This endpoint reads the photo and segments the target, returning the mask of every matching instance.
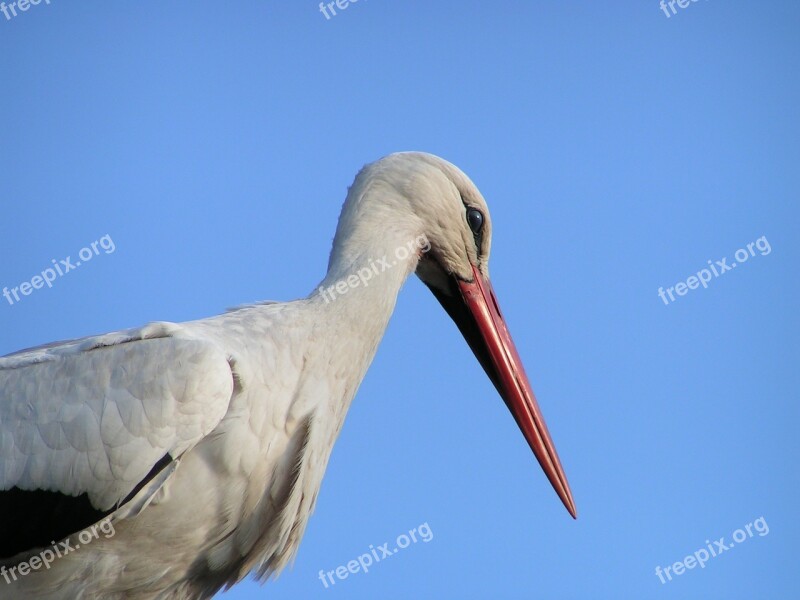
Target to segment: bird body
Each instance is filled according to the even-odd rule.
[[[326,277],[305,299],[282,303],[264,303],[238,308],[215,317],[180,324],[156,322],[145,327],[36,348],[0,358],[0,583],[0,597],[75,598],[206,598],[254,572],[261,580],[281,570],[295,553],[317,498],[327,463],[349,407],[387,326],[399,291],[409,274],[416,271],[432,289],[446,272],[427,263],[427,249],[439,265],[455,265],[466,251],[469,263],[485,273],[488,241],[483,255],[466,233],[448,231],[449,220],[463,221],[463,195],[485,212],[484,200],[462,172],[439,158],[420,153],[397,153],[364,168],[350,190],[341,215]],[[20,569],[63,539],[73,548],[43,568]],[[98,534],[98,522],[110,525]],[[463,281],[474,277],[463,268]]]

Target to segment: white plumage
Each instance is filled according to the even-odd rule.
[[[121,502],[165,454],[180,456],[209,434],[225,415],[233,390],[232,370],[223,349],[202,339],[180,338],[181,327],[165,323],[155,323],[138,330],[90,338],[3,359],[0,381],[3,390],[12,391],[0,407],[2,463],[2,480],[5,488],[16,486],[28,490],[43,489],[77,495],[86,492],[95,507],[106,510]]]
[[[484,200],[469,179],[451,164],[425,153],[399,153],[365,167],[358,176],[343,207],[326,278],[308,298],[292,302],[251,305],[208,319],[179,324],[158,322],[136,329],[31,349],[0,359],[0,506],[18,513],[1,515],[0,540],[5,539],[0,597],[77,598],[206,598],[254,571],[262,578],[281,569],[294,554],[315,503],[330,453],[348,408],[379,343],[404,280],[415,270],[444,304],[456,295],[447,280],[466,282],[487,274],[491,229]],[[362,286],[330,299],[319,292],[345,279],[377,258],[387,256],[421,236],[430,241],[430,252],[415,251]],[[112,519],[114,535],[99,537],[43,567],[24,575],[12,570],[63,537],[77,544],[78,532],[105,517]],[[51,529],[35,532],[32,524],[18,522],[26,507],[36,507],[36,522],[52,519]],[[472,208],[486,217],[477,236],[464,216]]]

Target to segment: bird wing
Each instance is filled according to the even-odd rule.
[[[160,461],[176,459],[210,433],[226,414],[234,389],[234,374],[225,351],[211,341],[182,337],[183,329],[172,323],[152,323],[142,328],[39,347],[0,358],[0,489],[43,490],[73,496],[85,494],[95,509],[109,511],[131,495]]]

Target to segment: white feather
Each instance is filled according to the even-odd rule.
[[[153,323],[142,328],[39,347],[0,359],[0,489],[50,490],[72,495],[87,493],[95,508],[110,509],[126,498],[166,453],[175,461],[113,514],[114,532],[7,586],[0,581],[0,597],[77,598],[206,598],[255,571],[261,579],[282,569],[294,554],[313,510],[331,450],[351,401],[377,349],[403,282],[416,268],[421,254],[413,251],[366,284],[330,300],[316,291],[302,301],[246,306],[213,318],[181,324]],[[337,284],[372,262],[425,235],[448,268],[472,276],[468,260],[478,261],[463,216],[462,194],[485,207],[478,191],[460,170],[430,154],[395,154],[364,168],[355,181],[343,208],[323,289]],[[33,549],[0,565],[10,567],[39,550]]]

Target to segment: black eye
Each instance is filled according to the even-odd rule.
[[[474,235],[478,235],[481,231],[484,223],[484,216],[479,210],[472,208],[467,209],[466,217],[469,225]]]

